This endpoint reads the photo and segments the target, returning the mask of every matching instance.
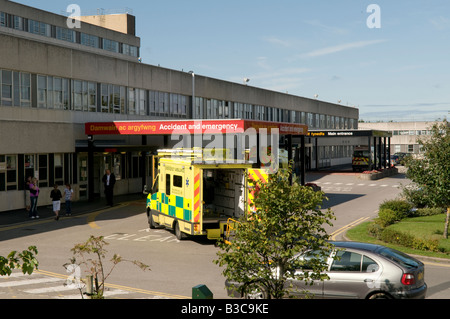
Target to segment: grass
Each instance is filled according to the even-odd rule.
[[[369,235],[368,228],[372,222],[367,222],[359,225],[351,229],[347,232],[347,237],[351,240],[379,244],[390,247],[409,254],[419,255],[431,257],[445,258],[450,259],[450,239],[444,239],[443,234],[445,219],[446,217],[444,213],[439,215],[429,216],[423,217],[407,218],[393,225],[389,226],[397,230],[407,233],[414,234],[414,237],[438,239],[439,241],[439,247],[444,251],[443,253],[437,252],[423,251],[383,242]]]

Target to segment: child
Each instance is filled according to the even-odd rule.
[[[65,202],[66,216],[71,216],[71,204],[72,200],[73,192],[69,183],[66,183],[64,192],[65,194]]]
[[[53,210],[56,216],[55,219],[57,222],[59,219],[59,214],[62,195],[59,189],[57,184],[55,184],[54,187],[55,188],[51,191],[50,196],[52,198],[53,204]]]

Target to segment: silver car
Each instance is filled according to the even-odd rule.
[[[304,296],[304,290],[308,291],[313,298],[352,298],[365,299],[388,298],[425,298],[427,289],[424,279],[424,264],[418,260],[406,254],[384,246],[357,242],[333,242],[336,248],[327,260],[328,268],[326,273],[330,279],[316,282],[308,286],[304,281],[296,280],[291,280],[286,283],[290,290],[290,296]],[[267,298],[264,289],[257,291],[246,292],[242,297],[251,298]],[[225,281],[229,296],[236,296],[236,287],[242,286]],[[293,257],[305,261],[306,268],[297,271],[301,273],[307,269],[307,261],[313,254],[309,252]]]

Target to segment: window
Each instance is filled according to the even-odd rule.
[[[362,265],[362,271],[365,272],[375,272],[379,270],[379,265],[372,259],[366,256],[363,256]]]
[[[75,42],[75,32],[72,30],[66,28],[56,27],[56,37],[57,39],[69,42]]]
[[[54,108],[57,109],[62,109],[64,104],[63,103],[63,91],[62,78],[54,78],[53,81],[54,81],[53,86],[53,96]]]
[[[6,13],[2,12],[0,12],[0,26],[5,27],[6,27]]]
[[[47,104],[47,78],[48,77],[39,75],[37,76],[38,96],[38,107],[41,108],[46,108]]]
[[[138,94],[137,98],[138,98],[136,102],[137,102],[137,108],[136,113],[139,115],[147,115],[147,91],[142,89],[138,90],[137,89]]]
[[[95,83],[89,82],[88,86],[88,90],[89,98],[88,97],[89,111],[92,112],[96,112],[97,110],[97,86]]]
[[[32,20],[29,20],[29,32],[35,34],[49,37],[51,33],[50,31],[51,29],[50,25],[45,23]]]
[[[414,145],[410,145],[412,144],[408,145],[408,153],[414,153]]]
[[[109,113],[109,102],[108,85],[106,84],[101,84],[101,112],[105,113]]]
[[[25,179],[29,177],[33,177],[35,174],[35,170],[36,164],[35,159],[36,159],[35,155],[25,155],[24,165],[25,175]]]
[[[55,183],[57,183],[59,185],[63,185],[64,181],[64,158],[63,154],[55,154],[54,157],[54,173]]]
[[[132,88],[129,88],[128,97],[128,113],[132,115],[136,114],[136,89]]]
[[[182,176],[174,175],[173,178],[173,186],[175,187],[182,188],[183,186],[183,180]]]
[[[37,177],[39,181],[39,186],[42,187],[48,187],[48,155],[39,155],[38,160],[39,166],[39,170],[38,168],[39,175],[35,177]]]
[[[354,271],[358,272],[361,271],[361,263],[362,255],[353,252],[347,251],[338,251],[330,269],[332,271]]]
[[[135,57],[139,56],[138,55],[138,51],[137,47],[126,44],[123,44],[123,54]]]
[[[31,106],[31,74],[27,73],[20,73],[20,105],[23,106],[27,107]]]
[[[103,39],[103,49],[109,51],[119,53],[119,43],[116,41],[105,39]]]
[[[89,46],[95,48],[99,48],[99,38],[96,36],[85,34],[86,33],[81,33],[81,44],[87,46]]]
[[[2,105],[7,106],[12,106],[12,93],[13,95],[12,86],[12,71],[2,70],[1,75],[1,99]]]
[[[14,16],[14,22],[13,20],[14,25],[14,29],[20,30],[24,30],[23,23],[23,19],[22,17]]]
[[[83,110],[83,85],[82,81],[78,81],[76,80],[74,81],[73,82],[73,109],[77,111],[79,111]]]
[[[4,155],[0,155],[0,192],[6,190],[6,183],[5,179],[6,177],[6,156]]]
[[[112,107],[113,113],[117,114],[121,114],[122,110],[121,109],[121,103],[120,88],[119,86],[111,85],[110,88],[112,96],[111,103],[112,101]]]
[[[170,191],[171,183],[171,176],[170,174],[166,174],[166,196],[168,196],[172,193]]]
[[[7,173],[6,171],[7,183],[7,190],[16,190],[17,188],[17,156],[13,155],[9,155],[7,156],[6,157],[6,167]]]

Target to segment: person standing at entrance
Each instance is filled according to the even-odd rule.
[[[71,212],[72,203],[73,189],[72,189],[70,184],[68,183],[66,183],[64,191],[65,197],[65,202],[66,216],[71,216],[72,210]]]
[[[32,219],[39,218],[37,214],[37,205],[39,193],[39,188],[37,184],[38,182],[36,178],[33,178],[29,186],[30,190],[30,205],[29,215]]]
[[[113,194],[114,186],[116,181],[115,176],[109,169],[106,169],[104,177],[103,175],[102,181],[104,185],[104,190],[106,198],[107,205],[112,206],[113,206]]]
[[[54,187],[55,188],[51,191],[50,196],[52,199],[53,206],[53,210],[55,214],[55,220],[58,221],[59,219],[59,214],[60,210],[61,202],[62,195],[59,189],[57,184],[55,184]]]

